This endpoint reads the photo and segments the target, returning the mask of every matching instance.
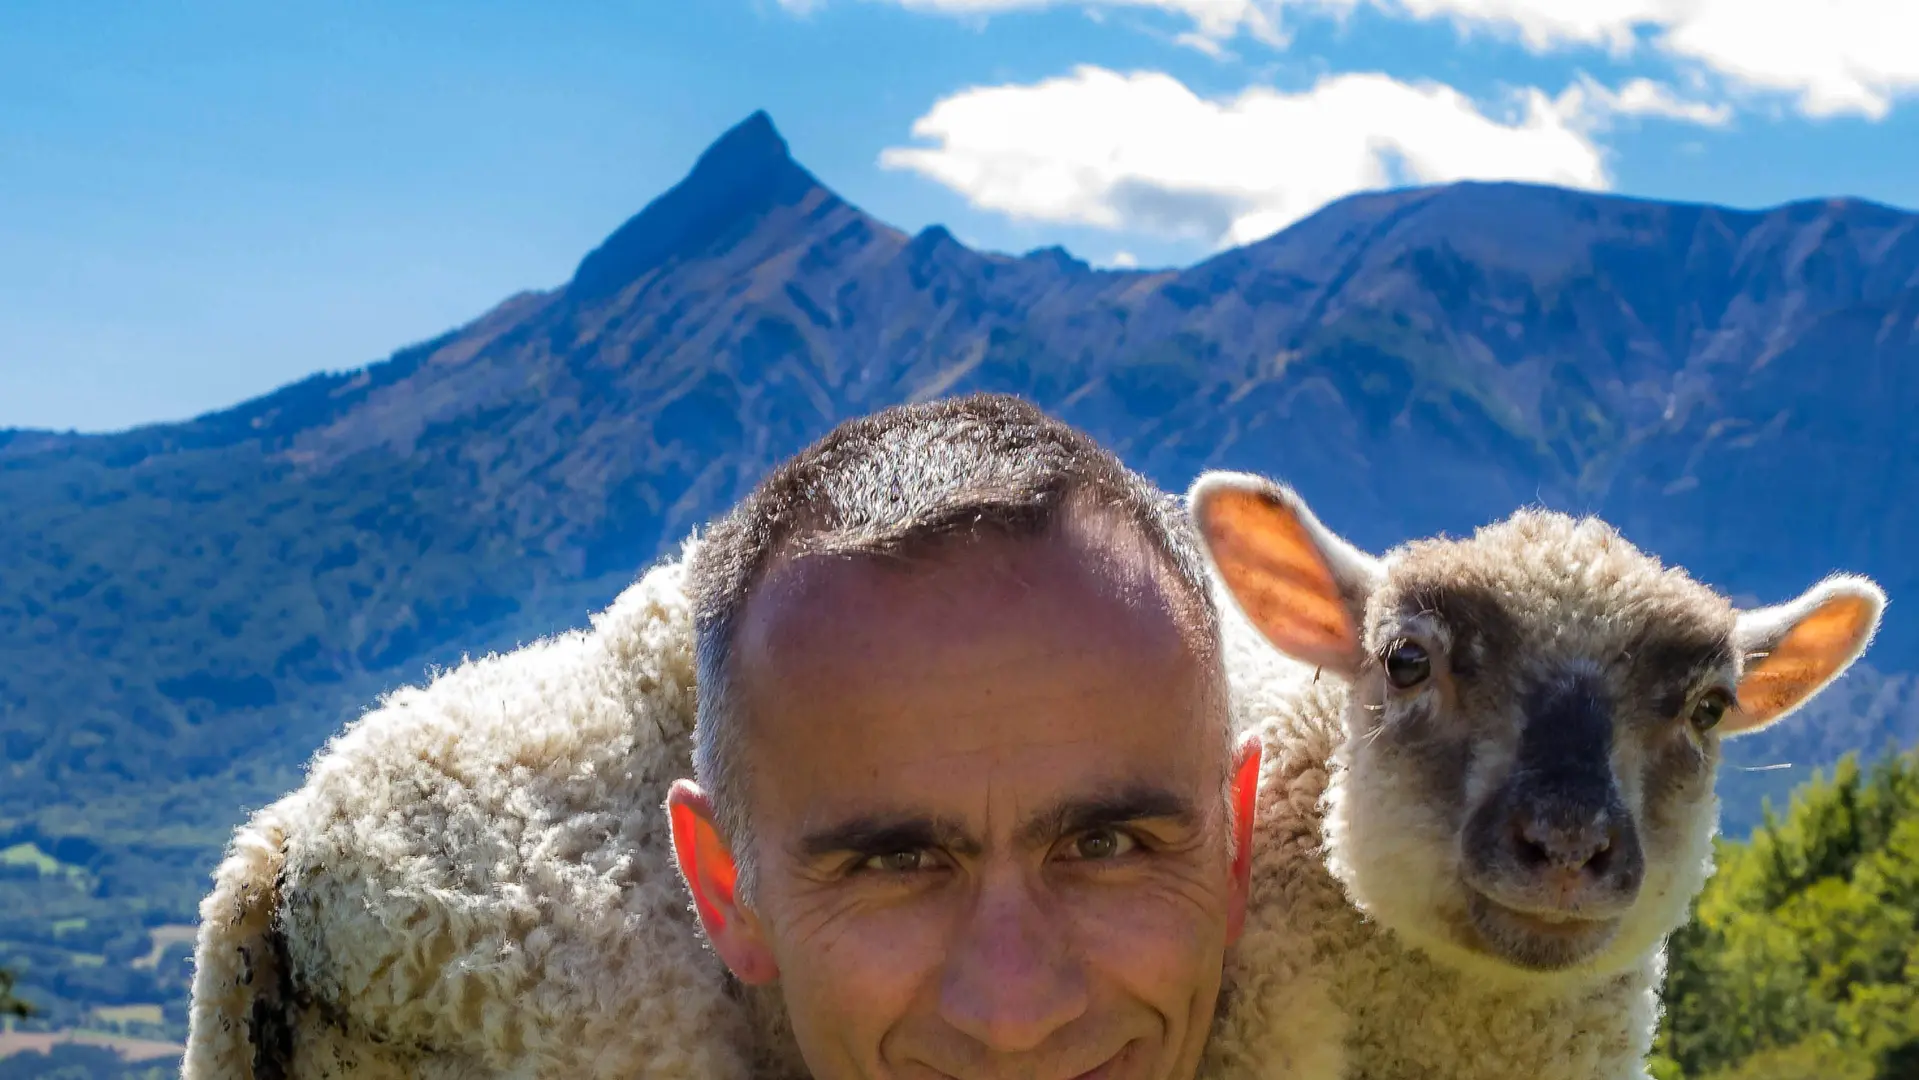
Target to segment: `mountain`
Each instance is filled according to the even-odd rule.
[[[179,1034],[184,998],[183,935],[226,833],[245,811],[298,784],[303,760],[382,690],[444,663],[582,622],[658,554],[835,421],[891,403],[983,388],[1019,391],[1096,434],[1165,486],[1181,490],[1202,467],[1248,468],[1292,480],[1332,526],[1375,550],[1416,534],[1466,531],[1528,502],[1603,513],[1635,541],[1749,602],[1784,600],[1835,568],[1874,574],[1895,598],[1887,628],[1864,665],[1816,711],[1737,744],[1725,781],[1734,832],[1755,822],[1759,804],[1848,750],[1919,741],[1919,628],[1899,614],[1919,581],[1919,332],[1919,215],[1838,199],[1749,212],[1484,182],[1353,196],[1269,239],[1178,271],[1098,271],[1054,248],[1016,257],[970,250],[939,227],[903,234],[844,202],[795,162],[769,118],[757,113],[713,144],[685,179],[612,234],[560,289],[519,294],[467,325],[361,370],[318,375],[221,413],[107,435],[0,432],[0,860],[0,964],[23,967],[22,991],[67,1024],[99,1005],[165,1004],[162,1015],[114,1013],[132,1034]]]

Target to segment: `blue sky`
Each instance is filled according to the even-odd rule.
[[[550,4],[436,0],[294,6],[188,0],[167,4],[15,0],[0,19],[0,425],[97,431],[181,418],[233,404],[315,371],[355,368],[474,317],[515,291],[563,284],[582,254],[681,176],[711,139],[756,109],[767,108],[801,162],[848,199],[909,232],[938,221],[972,244],[1012,252],[1058,242],[1096,264],[1180,265],[1268,233],[1353,189],[1467,177],[1508,177],[1744,207],[1844,194],[1919,210],[1919,7],[1904,0],[644,0]]]

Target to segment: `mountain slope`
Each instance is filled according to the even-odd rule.
[[[808,175],[762,113],[720,138],[681,183],[611,235],[563,288],[514,296],[475,322],[361,371],[322,375],[206,418],[103,436],[0,434],[0,850],[25,843],[74,873],[0,874],[0,941],[71,1001],[180,999],[159,977],[73,958],[145,954],[149,927],[189,920],[217,847],[241,812],[298,783],[300,762],[380,690],[425,668],[582,621],[651,559],[836,420],[890,403],[976,389],[1017,390],[1092,431],[1164,485],[1180,490],[1205,466],[1254,469],[1293,480],[1333,526],[1376,550],[1417,533],[1467,530],[1529,501],[1606,514],[1636,541],[1748,600],[1784,600],[1833,568],[1875,574],[1895,597],[1891,620],[1869,663],[1825,709],[1735,746],[1738,763],[1814,765],[1858,746],[1919,739],[1919,629],[1898,612],[1917,587],[1919,445],[1908,422],[1919,402],[1919,217],[1860,202],[1813,202],[1755,214],[1492,183],[1354,196],[1267,240],[1180,272],[1096,271],[1053,248],[1016,257],[970,251],[938,227],[910,236],[865,216]],[[1750,824],[1760,796],[1806,775],[1801,769],[1727,775],[1732,825]]]

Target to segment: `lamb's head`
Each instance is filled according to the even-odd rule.
[[[1244,474],[1210,473],[1194,484],[1190,504],[1214,567],[1246,616],[1279,651],[1348,682],[1344,740],[1327,804],[1328,862],[1359,906],[1440,962],[1490,975],[1525,980],[1579,981],[1643,963],[1680,921],[1707,874],[1717,813],[1713,779],[1721,739],[1761,729],[1805,703],[1851,664],[1876,630],[1885,599],[1878,586],[1858,577],[1831,577],[1788,604],[1742,612],[1709,588],[1641,553],[1601,521],[1528,510],[1461,540],[1424,540],[1374,559],[1327,530],[1291,489]]]

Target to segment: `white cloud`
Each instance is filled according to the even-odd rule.
[[[1614,91],[1589,78],[1583,77],[1562,95],[1558,104],[1563,114],[1589,116],[1596,126],[1608,115],[1656,116],[1711,127],[1725,126],[1732,119],[1732,108],[1724,103],[1712,104],[1682,99],[1667,86],[1645,78],[1634,79]]]
[[[1882,119],[1900,95],[1919,93],[1919,3],[1914,0],[884,0],[909,9],[952,15],[984,16],[1049,7],[1157,9],[1189,20],[1193,30],[1179,40],[1218,54],[1224,42],[1244,33],[1277,46],[1285,41],[1280,17],[1343,17],[1362,7],[1400,18],[1450,22],[1462,32],[1508,33],[1536,52],[1575,47],[1602,48],[1621,56],[1650,50],[1677,63],[1710,71],[1732,91],[1792,94],[1801,112],[1812,117],[1852,114]],[[825,0],[780,0],[787,7],[802,11]]]
[[[1682,11],[1695,5],[1687,0],[1370,0],[1370,7],[1423,20],[1447,19],[1463,30],[1491,30],[1516,34],[1528,47],[1538,51],[1571,45],[1603,47],[1617,53],[1629,53],[1636,46],[1638,28],[1666,25]]]
[[[1534,89],[1518,96],[1511,118],[1490,117],[1450,86],[1401,82],[1378,73],[1333,76],[1298,94],[1256,87],[1225,101],[1205,100],[1167,74],[1124,74],[1085,65],[1068,75],[1034,84],[972,88],[943,99],[913,125],[913,135],[934,145],[890,148],[880,156],[883,167],[917,171],[965,195],[974,205],[1021,219],[1139,231],[1220,245],[1245,243],[1270,234],[1339,197],[1400,182],[1436,183],[1464,179],[1513,179],[1592,189],[1610,186],[1601,151],[1589,134],[1607,108],[1588,92],[1570,91],[1556,99]]]
[[[1421,19],[1446,18],[1463,27],[1482,26],[1514,30],[1535,51],[1568,45],[1605,45],[1617,52],[1632,52],[1645,32],[1656,48],[1674,59],[1698,63],[1738,89],[1796,94],[1801,112],[1814,116],[1854,113],[1876,119],[1887,114],[1896,95],[1919,91],[1919,4],[1909,0],[1369,0],[1377,7]]]
[[[985,16],[1055,7],[1152,9],[1173,13],[1192,21],[1193,32],[1178,39],[1217,55],[1218,43],[1244,32],[1272,44],[1283,44],[1277,16],[1283,0],[890,0],[897,5],[910,10],[957,16]],[[778,0],[787,9],[804,12],[819,6],[825,0]]]
[[[1909,0],[1711,0],[1671,26],[1659,45],[1675,55],[1697,60],[1736,83],[1756,88],[1796,93],[1801,111],[1814,117],[1853,113],[1879,120],[1889,112],[1895,96],[1919,91],[1919,4]]]
[[[1121,250],[1115,252],[1109,261],[1110,266],[1123,269],[1136,268],[1139,264],[1138,259],[1131,251]]]

